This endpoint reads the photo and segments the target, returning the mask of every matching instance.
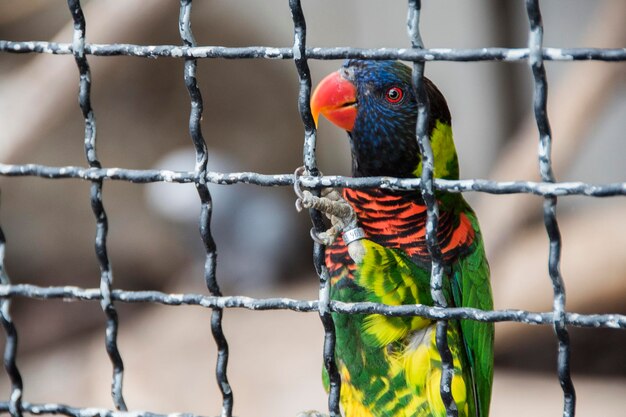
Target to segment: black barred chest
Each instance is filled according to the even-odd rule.
[[[355,209],[360,227],[364,229],[367,238],[385,247],[402,250],[417,264],[430,265],[431,258],[426,239],[427,210],[418,192],[393,192],[385,190],[363,190],[343,189],[343,197]],[[468,217],[463,213],[440,210],[437,232],[437,237],[444,263],[450,263],[466,252],[475,239],[475,232]],[[356,266],[350,257],[346,246],[342,238],[338,237],[334,244],[328,247],[326,253],[326,263],[332,278],[336,280],[345,277],[351,278]]]

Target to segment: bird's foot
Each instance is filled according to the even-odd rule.
[[[296,201],[296,209],[299,211],[312,208],[320,211],[326,215],[331,221],[331,227],[323,232],[319,233],[312,230],[311,233],[312,238],[319,243],[326,245],[332,244],[338,235],[352,229],[358,229],[355,213],[351,206],[345,201],[338,190],[331,188],[326,188],[322,190],[320,197],[314,195],[310,192],[306,190],[301,190],[298,176],[303,172],[303,167],[296,169],[295,175],[294,188],[295,192],[298,197]]]
[[[356,217],[351,207],[340,197],[336,200],[337,191],[335,190],[324,190],[321,197],[316,196],[308,191],[302,191],[302,195],[297,201],[298,210],[313,208],[322,211],[330,220],[332,226],[325,231],[319,233],[312,230],[311,235],[314,240],[325,245],[330,245],[335,241],[338,235],[348,229],[356,227]],[[325,196],[324,191],[327,191]]]
[[[321,413],[321,412],[313,410],[307,410],[309,411],[304,411],[298,414],[296,417],[329,417],[328,414]]]
[[[322,190],[320,197],[313,195],[310,191],[300,189],[300,184],[297,177],[302,173],[304,168],[302,167],[296,170],[294,174],[294,189],[297,196],[296,205],[297,210],[313,208],[322,212],[331,220],[331,227],[323,232],[319,233],[312,229],[311,232],[311,237],[317,242],[327,246],[333,243],[339,234],[342,234],[344,242],[348,247],[350,255],[357,264],[363,259],[365,252],[365,248],[360,240],[366,237],[362,228],[358,226],[357,218],[353,208],[344,200],[341,194],[337,189],[331,188],[326,188]]]

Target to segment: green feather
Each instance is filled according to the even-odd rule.
[[[438,392],[428,397],[425,390],[438,385],[441,369],[440,359],[434,340],[434,322],[421,318],[334,314],[337,331],[337,358],[350,376],[349,389],[362,393],[362,405],[373,411],[374,417],[403,415],[408,410],[414,410],[418,417],[445,415]],[[419,303],[432,306],[430,295],[430,270],[415,264],[401,251],[384,247],[369,240],[362,240],[367,252],[364,260],[358,265],[354,280],[350,285],[333,287],[332,299],[354,302],[363,301],[383,302],[394,305]],[[467,417],[486,417],[488,413],[492,376],[493,324],[464,320],[450,322],[448,340],[454,359],[457,378],[462,378],[464,398],[460,404],[464,407],[458,416]],[[449,268],[444,283],[444,292],[451,305],[491,309],[488,268],[484,255],[482,242],[478,239],[474,245],[474,250]],[[415,368],[424,376],[413,375],[411,341],[416,333],[426,328],[431,328],[426,344],[430,356],[425,368]],[[404,293],[406,298],[399,300],[387,292],[391,287],[395,294]],[[429,382],[426,372],[438,372],[433,383]],[[415,291],[399,291],[408,287],[416,287]],[[393,282],[388,285],[380,285],[381,281]],[[470,220],[475,221],[473,213],[469,212]],[[489,296],[484,298],[485,287]],[[474,394],[478,404],[473,403]]]
[[[469,255],[461,259],[453,268],[453,297],[455,306],[477,308],[483,310],[493,310],[493,301],[489,279],[490,273],[484,250],[482,238],[479,233],[476,237],[475,248]],[[479,411],[479,416],[488,416],[490,403],[493,372],[493,354],[494,324],[479,322],[471,320],[461,320],[461,326],[465,347],[473,372],[478,399]],[[475,230],[479,230],[477,220],[473,212],[468,209],[467,214]]]

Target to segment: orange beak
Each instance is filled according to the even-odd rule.
[[[343,77],[339,71],[327,75],[315,89],[311,98],[311,111],[317,127],[320,113],[335,125],[348,131],[352,131],[355,121],[357,113],[356,88],[353,83]]]

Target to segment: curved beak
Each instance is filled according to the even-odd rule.
[[[311,111],[317,127],[320,113],[335,125],[348,131],[352,131],[355,121],[357,113],[356,88],[352,82],[344,78],[339,71],[327,75],[318,85],[313,92],[311,99]]]

